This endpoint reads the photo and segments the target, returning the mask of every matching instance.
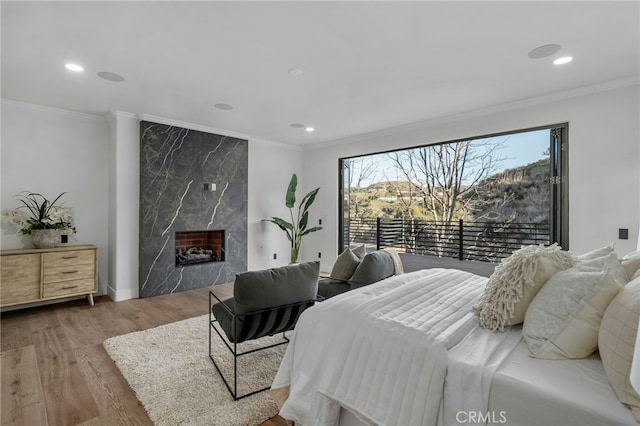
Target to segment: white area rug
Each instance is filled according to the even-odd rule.
[[[236,401],[231,396],[208,356],[208,316],[204,315],[147,330],[114,337],[106,340],[103,346],[114,361],[143,405],[154,424],[158,426],[193,425],[257,425],[278,413],[278,408],[267,391]],[[276,373],[286,347],[284,345],[240,357],[238,363],[239,391],[242,396],[247,389],[254,390],[270,385]],[[220,359],[225,365],[223,371],[228,382],[232,385],[233,375],[233,357],[214,332],[212,341],[216,362]],[[281,334],[277,337],[262,339],[239,345],[239,349],[243,351],[260,344],[281,339]]]

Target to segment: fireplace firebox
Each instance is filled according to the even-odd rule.
[[[202,231],[187,231],[175,233],[176,261],[176,266],[182,266],[213,262],[221,262],[225,261],[224,230],[206,230]]]

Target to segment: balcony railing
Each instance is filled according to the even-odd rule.
[[[452,223],[420,220],[376,218],[378,219],[352,219],[344,226],[344,241],[350,244],[364,244],[378,248],[393,247],[401,252],[446,257],[453,257],[463,260],[475,260],[489,262],[498,262],[522,246],[534,244],[550,244],[550,229],[548,223],[486,222],[466,222],[462,220]]]

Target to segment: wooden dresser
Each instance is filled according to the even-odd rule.
[[[97,247],[90,245],[77,245],[46,249],[28,249],[4,250],[0,252],[0,307],[4,307],[82,295],[86,295],[90,304],[93,305],[93,295],[97,290]]]

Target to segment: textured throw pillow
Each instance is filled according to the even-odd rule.
[[[622,265],[626,272],[627,276],[631,279],[640,269],[640,250],[626,255],[620,259]]]
[[[616,394],[621,402],[630,406],[636,421],[640,422],[640,396],[630,383],[630,374],[638,328],[638,323],[640,316],[640,277],[628,283],[610,303],[605,313],[600,327],[599,338],[599,350],[606,374]]]
[[[360,263],[360,259],[354,254],[350,248],[346,248],[338,257],[335,262],[329,277],[336,280],[348,281],[351,277]]]
[[[363,244],[353,249],[353,253],[361,260],[363,260],[366,255],[366,248],[364,244]]]
[[[577,266],[567,270],[559,272],[549,279],[532,301],[526,312],[522,333],[533,357],[548,359],[584,358],[592,354],[598,347],[598,335],[601,322],[606,308],[622,287],[615,278],[611,270],[604,271],[596,269]]]
[[[557,272],[570,268],[574,263],[573,256],[560,248],[556,243],[548,247],[542,246],[526,246],[516,251],[510,256],[502,260],[490,277],[484,292],[474,310],[481,326],[494,330],[503,330],[505,326],[518,324],[523,322],[528,305],[548,279]]]

